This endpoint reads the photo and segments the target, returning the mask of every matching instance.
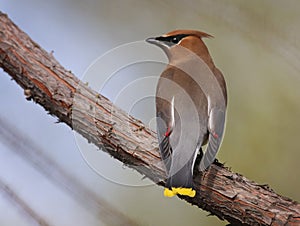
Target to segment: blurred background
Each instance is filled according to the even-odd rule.
[[[299,140],[300,128],[299,116],[300,112],[300,28],[300,2],[296,0],[281,1],[277,0],[227,1],[218,0],[182,1],[177,0],[143,1],[134,0],[114,1],[89,0],[85,1],[57,0],[48,1],[28,0],[19,1],[1,0],[0,10],[5,13],[24,31],[48,52],[54,51],[54,55],[62,65],[84,80],[90,65],[103,54],[123,44],[143,40],[148,37],[159,35],[175,29],[195,29],[204,31],[216,37],[205,41],[217,66],[224,74],[227,82],[229,97],[226,132],[218,158],[233,170],[261,184],[269,184],[275,191],[296,201],[300,201],[300,172],[299,168],[300,148]],[[57,119],[47,114],[40,106],[25,100],[23,91],[1,68],[0,75],[0,225],[62,225],[118,225],[123,222],[133,221],[140,225],[227,225],[204,211],[176,198],[163,198],[163,188],[154,185],[149,181],[101,151],[97,151],[100,167],[95,171],[95,167],[86,162],[82,152],[88,145],[63,124],[57,124]],[[140,74],[129,68],[123,77],[115,76],[108,88],[102,90],[105,95],[112,99],[117,95],[115,91],[120,89],[120,81],[127,83],[138,78]],[[148,123],[154,115],[154,106],[151,99],[138,106],[130,113]],[[151,93],[155,86],[155,78],[152,82],[137,86],[134,92],[136,96],[148,87]],[[130,98],[140,99],[131,93],[114,102],[126,110],[127,102]],[[163,52],[156,47],[145,44],[146,48],[161,59],[165,59]],[[158,75],[164,66],[160,64],[148,68],[150,74]],[[108,76],[99,68],[99,76]]]

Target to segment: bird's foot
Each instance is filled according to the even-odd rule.
[[[219,162],[218,158],[217,160],[216,158],[214,161],[214,164],[221,167],[224,166],[224,163]]]

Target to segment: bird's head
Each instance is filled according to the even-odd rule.
[[[145,40],[149,43],[154,44],[163,49],[163,50],[167,55],[169,59],[177,58],[182,56],[183,49],[188,50],[196,54],[202,58],[210,58],[207,48],[201,38],[208,38],[213,36],[206,33],[200,31],[192,30],[175,30],[158,37],[152,37]],[[185,48],[179,48],[183,46]]]

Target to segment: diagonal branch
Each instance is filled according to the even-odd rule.
[[[122,110],[112,105],[110,101],[89,88],[57,62],[52,55],[48,53],[23,32],[4,14],[0,12],[0,65],[24,90],[25,95],[28,100],[32,100],[44,107],[48,112],[75,130],[88,140],[119,160],[163,186],[164,169],[160,161],[155,134],[140,121],[128,115]],[[197,193],[195,198],[180,197],[222,219],[228,220],[231,224],[238,225],[300,225],[300,204],[290,199],[280,196],[267,186],[255,183],[219,164],[213,164],[204,174],[196,173],[194,179]]]

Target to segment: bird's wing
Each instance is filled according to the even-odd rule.
[[[210,166],[215,159],[217,153],[221,144],[224,130],[225,122],[225,109],[221,109],[216,107],[211,109],[209,116],[208,124],[209,134],[208,144],[204,155],[200,162],[199,169],[201,171],[203,171]]]
[[[162,140],[159,145],[160,147],[160,152],[165,165],[168,172],[169,172],[171,166],[171,162],[172,148],[171,148],[169,140],[169,136],[164,136]]]
[[[164,112],[157,112],[157,132],[159,144],[160,153],[165,165],[168,172],[169,172],[171,164],[171,161],[172,149],[170,145],[170,139],[169,141],[171,131],[172,131],[170,120],[164,115]],[[159,102],[158,99],[157,102]]]
[[[175,121],[174,116],[174,97],[170,91],[167,88],[171,80],[174,73],[174,68],[167,68],[162,74],[159,80],[156,92],[156,105],[157,127],[157,132],[159,144],[160,153],[165,165],[168,172],[169,172],[171,164],[172,150],[170,143],[170,135],[173,129]]]

